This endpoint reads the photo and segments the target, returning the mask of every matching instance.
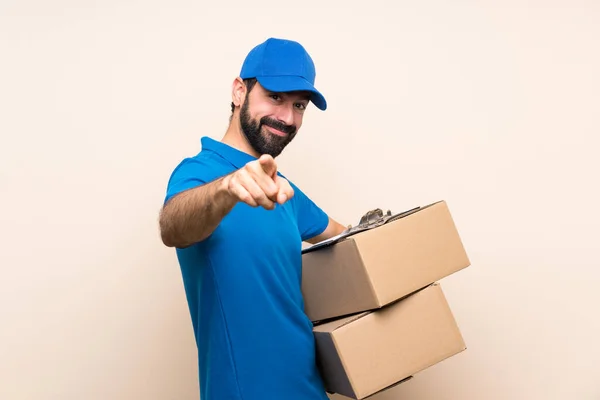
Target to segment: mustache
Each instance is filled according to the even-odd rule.
[[[296,126],[294,125],[288,125],[281,122],[268,117],[262,117],[260,121],[260,125],[265,125],[273,128],[288,134],[294,134],[296,131]]]

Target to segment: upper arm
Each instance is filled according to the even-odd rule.
[[[340,234],[347,229],[347,228],[335,220],[330,217],[329,216],[327,228],[321,233],[308,239],[304,240],[309,243],[314,244]]]

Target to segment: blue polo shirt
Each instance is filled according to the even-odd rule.
[[[317,369],[312,324],[305,314],[301,288],[302,241],[322,233],[328,224],[328,216],[290,181],[295,194],[292,199],[270,211],[259,207],[252,207],[240,202],[225,217],[209,238],[188,248],[176,250],[181,271],[198,350],[200,392],[202,400],[327,400],[322,381]],[[256,158],[227,145],[204,136],[201,140],[202,149],[196,156],[184,159],[173,172],[169,180],[165,202],[181,191],[202,185],[242,167]]]

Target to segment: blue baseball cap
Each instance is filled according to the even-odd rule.
[[[241,68],[240,79],[255,78],[267,90],[275,92],[306,91],[311,93],[311,101],[319,109],[324,111],[327,107],[327,103],[324,97],[314,86],[316,75],[314,62],[302,45],[295,41],[275,38],[270,38],[252,49],[248,54]]]

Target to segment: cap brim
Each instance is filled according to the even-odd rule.
[[[302,77],[296,76],[272,76],[270,77],[257,77],[258,82],[267,90],[275,92],[307,91],[311,93],[310,101],[318,108],[325,111],[327,107],[327,103],[324,97],[312,84]]]

